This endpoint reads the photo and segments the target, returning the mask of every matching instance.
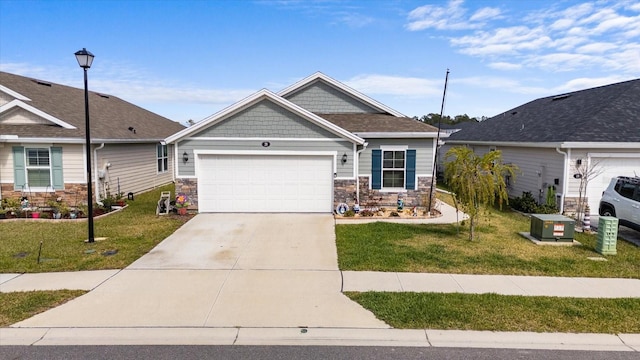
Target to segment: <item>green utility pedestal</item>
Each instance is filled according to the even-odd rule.
[[[597,252],[603,255],[617,255],[616,247],[618,228],[618,219],[614,217],[600,216],[598,224],[598,231],[596,249]]]

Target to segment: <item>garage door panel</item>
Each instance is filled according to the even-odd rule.
[[[332,207],[332,167],[333,156],[296,156],[262,155],[249,156],[241,155],[200,155],[198,162],[198,178],[199,210],[203,212],[330,212]]]
[[[640,158],[613,158],[593,158],[594,166],[595,170],[601,173],[589,182],[587,193],[589,207],[592,214],[598,213],[599,202],[601,198],[602,193],[609,184],[611,179],[620,176],[633,176],[640,175]]]

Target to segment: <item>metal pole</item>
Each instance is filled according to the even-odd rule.
[[[439,120],[438,121],[438,129],[435,147],[434,159],[434,163],[432,169],[432,181],[429,193],[429,205],[426,212],[431,213],[432,197],[435,181],[436,165],[438,160],[437,155],[438,157],[438,149],[440,134],[441,122],[443,114],[444,107],[447,87],[449,71],[449,69],[447,69],[446,73],[444,89]]]
[[[93,210],[92,174],[91,166],[91,148],[90,129],[89,106],[88,90],[87,71],[87,67],[84,67],[84,78],[85,100],[85,131],[86,153],[87,190],[88,208],[87,221],[88,219],[88,242],[91,243],[95,242],[94,235]]]

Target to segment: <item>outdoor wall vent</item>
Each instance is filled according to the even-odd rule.
[[[565,99],[571,96],[571,94],[562,94],[564,95],[559,95],[552,98],[552,101],[555,101]]]
[[[33,80],[36,84],[50,87],[53,85],[50,83],[39,80]]]

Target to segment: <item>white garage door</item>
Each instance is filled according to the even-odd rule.
[[[198,206],[200,212],[332,212],[333,156],[247,155],[200,155],[198,165]]]
[[[618,176],[640,176],[640,158],[593,158],[591,162],[599,164],[594,168],[602,170],[602,173],[589,182],[587,192],[588,201],[591,214],[597,214],[598,212],[599,202],[603,192],[609,184],[611,179]]]

